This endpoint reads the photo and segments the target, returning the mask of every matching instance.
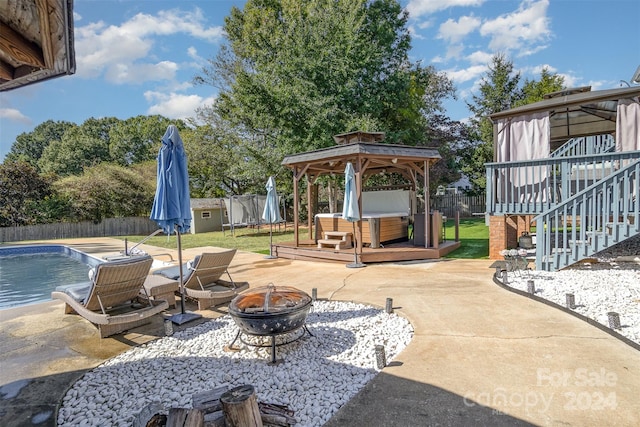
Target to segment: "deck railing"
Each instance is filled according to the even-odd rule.
[[[579,137],[570,139],[550,155],[551,158],[562,157],[567,157],[600,154],[612,152],[615,150],[615,139],[610,135],[594,135],[596,136]]]
[[[640,190],[640,163],[637,154],[635,160],[623,162],[618,170],[566,199],[562,203],[547,210],[535,218],[536,248],[536,269],[550,271],[560,269],[593,255],[613,245],[640,233],[640,204],[638,197]]]
[[[544,159],[486,164],[487,186],[486,212],[492,215],[511,214],[541,214],[568,200],[598,182],[617,172],[621,167],[640,158],[640,151],[629,151],[579,156],[563,156]]]

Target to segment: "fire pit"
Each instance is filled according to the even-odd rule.
[[[305,322],[313,301],[310,296],[297,288],[271,285],[248,290],[236,296],[229,305],[229,313],[239,328],[238,333],[229,347],[231,349],[242,333],[254,336],[271,337],[271,363],[276,363],[275,349],[276,345],[276,336],[287,334],[303,328],[302,334],[295,338],[280,344],[287,344],[303,336],[305,332],[311,334],[306,327]],[[243,341],[246,345],[260,345],[250,343]]]

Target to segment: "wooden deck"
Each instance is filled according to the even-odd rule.
[[[407,241],[398,243],[386,244],[382,247],[373,249],[368,247],[363,248],[362,259],[357,260],[364,263],[375,263],[384,262],[438,259],[460,247],[460,242],[446,241],[440,243],[438,248],[426,248],[413,246],[411,242]],[[354,248],[348,249],[336,250],[332,248],[318,248],[316,243],[312,240],[302,241],[298,247],[292,242],[273,244],[272,253],[279,258],[314,261],[339,262],[349,263],[354,261]]]

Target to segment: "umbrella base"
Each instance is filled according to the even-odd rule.
[[[349,268],[361,268],[366,266],[366,264],[358,262],[353,262],[355,263],[346,264],[346,267]]]
[[[276,259],[279,257],[271,255],[266,255],[268,256],[264,256],[264,259]]]
[[[168,318],[170,320],[174,323],[180,325],[181,325],[187,322],[202,318],[202,315],[195,313],[190,312],[186,312],[184,313],[180,313],[173,315]]]

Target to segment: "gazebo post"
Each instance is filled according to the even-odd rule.
[[[423,188],[425,203],[425,222],[424,226],[425,234],[425,248],[429,248],[429,226],[430,208],[429,185],[429,181],[428,162],[425,160],[423,163],[424,170],[423,179]]]
[[[307,174],[307,207],[308,215],[307,213],[308,236],[309,240],[313,240],[313,214],[314,216],[313,207],[314,204],[313,199],[313,186],[311,177]]]
[[[294,241],[295,247],[299,247],[299,232],[298,228],[299,212],[299,199],[298,201],[299,196],[298,181],[299,181],[298,174],[298,169],[296,166],[293,170],[294,198],[293,196],[294,204]]]
[[[356,176],[356,187],[358,199],[358,207],[360,214],[361,218],[358,222],[357,233],[357,252],[360,258],[360,263],[362,263],[363,244],[362,239],[362,216],[363,212],[362,203],[362,164],[360,156],[357,157],[355,174]]]

